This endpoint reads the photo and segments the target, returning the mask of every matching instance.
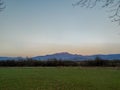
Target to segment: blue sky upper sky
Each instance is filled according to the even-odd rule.
[[[67,52],[86,55],[93,54],[105,54],[116,53],[120,53],[120,26],[116,23],[112,23],[108,17],[110,14],[106,11],[108,10],[98,7],[96,7],[92,9],[86,8],[82,8],[78,6],[74,8],[71,4],[78,0],[4,0],[7,7],[6,7],[4,11],[0,13],[0,56],[32,56],[48,54],[59,52]]]

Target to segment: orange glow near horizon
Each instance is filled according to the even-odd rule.
[[[113,48],[111,44],[111,47],[110,45],[108,46],[96,44],[97,45],[92,45],[86,44],[86,46],[84,45],[74,46],[70,45],[72,46],[68,45],[55,45],[51,44],[50,46],[50,44],[48,45],[34,46],[30,46],[25,49],[18,50],[18,53],[17,50],[10,52],[12,53],[8,52],[7,53],[5,52],[2,54],[4,55],[0,54],[3,56],[21,56],[26,57],[26,56],[30,57],[35,56],[44,55],[58,53],[63,52],[67,52],[73,54],[87,55],[100,54],[110,54],[119,53],[120,51],[120,50],[116,49],[119,47],[117,46]],[[108,49],[111,48],[111,50]]]

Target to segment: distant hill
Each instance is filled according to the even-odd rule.
[[[36,60],[46,60],[51,59],[64,60],[72,60],[76,61],[87,60],[95,60],[96,57],[100,57],[101,59],[108,60],[115,60],[119,59],[120,61],[120,54],[115,54],[101,55],[103,54],[99,55],[89,55],[85,56],[76,54],[72,54],[65,52],[61,52],[63,53],[57,53],[43,56],[39,56],[33,57],[32,58]]]
[[[64,60],[81,60],[85,59],[81,56],[83,55],[72,54],[65,52],[61,52],[63,53],[57,53],[43,56],[39,56],[33,57],[33,59],[38,60],[46,60],[51,59]]]
[[[26,58],[20,57],[6,57],[8,56],[4,57],[2,57],[1,55],[0,60],[24,60]]]
[[[67,52],[60,52],[62,53],[49,54],[51,55],[38,56],[32,57],[32,59],[37,60],[49,60],[47,59],[51,60],[50,59],[65,60],[81,61],[84,60],[95,60],[96,57],[100,57],[101,59],[108,60],[120,60],[120,54],[110,54],[106,55],[102,54],[98,55],[85,55],[87,56],[75,54],[71,54]],[[22,60],[26,58],[20,57],[0,57],[0,60]]]

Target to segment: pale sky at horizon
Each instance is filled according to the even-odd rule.
[[[120,53],[120,26],[116,23],[111,22],[109,18],[108,18],[110,14],[108,13],[106,9],[103,9],[99,7],[96,7],[92,9],[86,8],[77,7],[73,8],[71,4],[78,0],[4,0],[7,7],[6,7],[4,11],[0,12],[0,56],[33,56],[42,55],[61,52],[67,52],[77,54],[87,55],[94,54],[113,54]]]

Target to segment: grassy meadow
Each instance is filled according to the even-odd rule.
[[[68,67],[6,67],[8,68],[1,67],[0,70],[0,90],[120,90],[120,70],[115,68],[101,68],[96,67],[92,68]]]

